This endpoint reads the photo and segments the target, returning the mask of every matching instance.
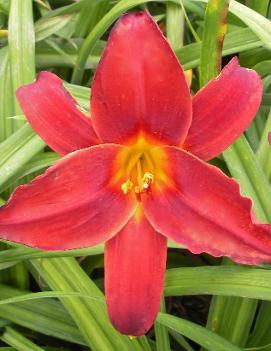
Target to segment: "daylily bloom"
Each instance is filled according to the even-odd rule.
[[[44,72],[40,73],[36,82],[22,87],[17,91],[17,97],[30,124],[49,146],[64,157],[40,176],[27,185],[19,186],[5,206],[0,209],[0,232],[3,239],[47,250],[61,250],[91,246],[105,241],[105,287],[108,310],[112,323],[120,332],[131,335],[141,335],[149,330],[158,312],[163,286],[168,238],[182,244],[194,253],[206,252],[214,256],[227,256],[238,262],[252,264],[271,261],[271,226],[253,223],[251,211],[252,201],[241,196],[238,184],[215,167],[205,162],[217,156],[241,134],[255,116],[261,101],[262,85],[258,76],[254,71],[240,67],[236,58],[231,61],[217,77],[191,98],[183,71],[171,48],[156,24],[146,11],[123,15],[112,32],[93,81],[91,96],[91,118],[78,107],[75,101],[64,88],[60,79],[52,73]]]

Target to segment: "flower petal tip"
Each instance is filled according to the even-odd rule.
[[[70,152],[99,143],[99,140],[93,128],[91,119],[86,114],[82,112],[76,101],[65,88],[61,79],[53,73],[46,71],[42,71],[38,75],[35,81],[27,85],[22,86],[17,90],[16,95],[22,109],[27,119],[31,126],[51,148],[59,154],[64,155]]]
[[[143,215],[137,211],[121,231],[114,237],[105,243],[105,284],[106,300],[110,319],[117,330],[126,335],[140,336],[145,334],[151,327],[159,309],[164,283],[164,274],[166,266],[167,242],[166,238],[155,231]]]
[[[217,156],[238,138],[248,126],[255,116],[259,108],[262,97],[262,83],[258,74],[253,70],[242,67],[239,64],[238,58],[234,57],[223,69],[218,77],[215,78],[202,88],[193,98],[193,120],[186,139],[183,148],[205,161],[209,160]]]
[[[44,174],[39,176],[26,185],[19,186],[12,195],[6,205],[0,208],[0,230],[1,238],[11,241],[25,244],[32,247],[49,250],[64,250],[87,247],[96,245],[107,240],[117,233],[126,223],[133,214],[135,205],[133,198],[123,195],[120,189],[111,183],[111,178],[115,171],[116,158],[122,147],[115,145],[103,145],[76,151],[61,159],[47,170]],[[76,199],[76,201],[69,200]]]
[[[189,91],[182,68],[170,46],[160,29],[147,11],[124,14],[114,27],[110,35],[108,42],[96,71],[93,81],[91,93],[91,108],[94,127],[101,140],[106,143],[112,142],[126,144],[136,139],[142,134],[151,137],[161,144],[179,145],[184,140],[191,124],[192,114],[191,110],[192,106]]]
[[[143,22],[147,20],[153,22],[153,20],[150,14],[147,10],[143,10],[145,11],[136,11],[123,14],[120,18],[118,22],[122,22],[124,24],[133,24],[138,25],[142,24],[142,20]]]
[[[58,76],[51,72],[47,71],[40,71],[34,81],[28,84],[24,85],[20,87],[16,90],[16,95],[20,103],[20,99],[23,98],[24,93],[36,86],[45,81],[47,81],[51,84],[53,84],[55,83],[61,86],[63,83],[61,79]]]
[[[136,323],[137,317],[135,316],[133,321],[131,321],[131,324],[124,325],[120,324],[118,320],[117,319],[115,320],[111,318],[110,317],[111,322],[115,329],[119,331],[122,334],[126,335],[130,337],[138,337],[143,336],[149,331],[152,326],[153,322],[147,327],[144,324],[143,326],[141,321],[137,322]]]
[[[184,245],[195,254],[206,252],[216,257],[227,256],[240,263],[247,264],[258,264],[271,261],[271,225],[258,224],[252,215],[252,200],[242,196],[240,192],[240,185],[233,179],[228,177],[219,169],[203,162],[184,151],[173,147],[163,147],[164,151],[167,155],[173,181],[171,187],[164,187],[164,196],[155,191],[143,200],[144,213],[155,230],[165,235],[169,238]]]

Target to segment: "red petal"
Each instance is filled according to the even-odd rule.
[[[103,141],[108,142],[127,143],[141,132],[151,134],[155,140],[168,144],[179,145],[185,138],[191,122],[191,99],[183,71],[173,52],[158,26],[147,12],[125,14],[119,21],[112,32],[96,73],[92,87],[91,107],[95,129]]]
[[[260,225],[252,223],[251,212],[251,200],[241,196],[238,184],[233,180],[223,174],[218,168],[208,165],[185,151],[171,147],[159,148],[164,151],[167,156],[166,162],[168,162],[167,173],[171,180],[170,184],[164,184],[164,187],[157,188],[153,187],[152,192],[142,198],[145,214],[155,229],[171,239],[183,244],[194,253],[206,252],[214,256],[228,256],[238,262],[249,264],[271,261],[271,225]]]
[[[33,180],[30,184],[18,187],[6,205],[0,209],[0,234],[3,239],[22,243],[37,248],[52,250],[59,250],[85,247],[94,245],[110,238],[126,224],[133,212],[135,204],[131,196],[123,194],[120,185],[112,184],[111,177],[116,171],[115,166],[115,159],[123,147],[115,145],[101,145],[75,152],[68,155],[47,170],[45,174]]]
[[[151,327],[158,312],[163,289],[167,247],[165,238],[155,231],[142,214],[140,217],[134,216],[122,230],[113,238],[105,243],[105,278],[106,298],[110,317],[114,326],[123,334],[138,336],[145,334]]]
[[[48,72],[41,72],[35,82],[31,84],[23,86],[17,90],[16,94],[22,109],[25,115],[32,127],[51,148],[60,154],[63,155],[73,151],[93,145],[98,143],[98,139],[92,125],[91,119],[82,112],[76,102],[68,92],[64,89],[62,80],[52,73]]]
[[[211,159],[219,154],[239,137],[255,116],[261,102],[262,94],[262,84],[260,79],[255,71],[240,67],[238,63],[238,59],[234,58],[222,71],[218,78],[214,79],[196,94],[193,99],[193,117],[191,126],[186,140],[183,147],[191,153],[204,160]]]

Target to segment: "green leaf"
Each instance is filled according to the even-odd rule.
[[[227,17],[229,2],[229,0],[209,0],[206,10],[205,16],[203,36],[201,49],[200,64],[200,86],[203,87],[208,81],[212,79],[219,74],[221,69],[222,49],[224,38],[227,28]]]
[[[76,37],[85,37],[93,28],[106,13],[109,6],[109,1],[107,0],[102,0],[96,1],[98,0],[92,0],[87,3],[85,8],[84,11],[81,11],[76,23],[75,34]]]
[[[271,60],[265,60],[256,64],[253,68],[261,77],[264,77],[271,74]]]
[[[252,9],[253,10],[259,13],[264,16],[266,15],[268,8],[270,0],[260,0],[262,1],[256,0],[246,0],[246,5]]]
[[[74,67],[76,59],[78,54],[78,50],[82,44],[82,39],[71,39],[68,41],[61,40],[57,38],[50,38],[50,40],[42,41],[37,43],[37,47],[36,49],[37,53],[36,57],[37,63],[38,68],[43,69],[47,69],[53,67]],[[92,54],[87,58],[86,67],[88,69],[92,69],[96,67],[99,60],[103,42],[99,41],[95,47]]]
[[[45,144],[32,130],[28,124],[20,129],[3,142],[0,145],[0,152],[1,156],[0,165],[0,188],[13,176],[35,155],[43,149]]]
[[[257,307],[257,300],[238,297],[231,297],[217,296],[212,299],[208,317],[207,327],[214,332],[222,336],[236,345],[243,347],[245,346],[253,322]]]
[[[271,344],[269,344],[268,345],[257,347],[247,348],[244,350],[249,351],[271,351]]]
[[[14,106],[13,89],[11,83],[10,71],[10,67],[8,53],[8,49],[9,48],[5,47],[0,50],[0,92],[1,90],[0,99],[0,143],[6,139],[13,131],[13,122],[7,118],[14,114]]]
[[[264,130],[263,130],[257,151],[256,155],[263,170],[268,179],[270,178],[271,174],[271,147],[268,141],[268,134],[270,133],[271,129],[271,112],[269,112],[268,118],[266,122]]]
[[[242,349],[232,344],[228,341],[220,336],[203,327],[189,321],[169,315],[170,314],[159,313],[157,321],[167,327],[187,337],[205,348],[210,351],[243,351]]]
[[[165,288],[164,292],[165,296],[192,295],[208,294],[213,295],[231,296],[246,297],[271,301],[271,270],[241,266],[235,266],[220,266],[188,268],[181,268],[171,269],[167,271],[166,276]]]
[[[44,291],[46,292],[41,292],[22,294],[22,295],[9,298],[2,300],[0,300],[0,305],[3,305],[17,303],[39,299],[48,298],[56,298],[75,297],[80,297],[86,299],[94,300],[101,303],[101,304],[105,304],[105,300],[103,297],[99,296],[93,296],[79,292],[71,291]]]
[[[266,178],[256,157],[244,136],[241,136],[233,145],[224,151],[223,156],[232,175],[238,180],[241,185],[241,189],[243,194],[253,199],[253,208],[258,218],[265,222],[271,221],[270,205],[271,197],[271,188]]]
[[[255,34],[248,28],[237,30],[226,35],[222,52],[222,56],[224,56],[240,52],[247,50],[251,48],[256,48],[262,45],[261,42]],[[199,42],[194,44],[190,44],[180,49],[176,50],[176,55],[180,60],[185,70],[186,69],[194,68],[199,65],[200,59],[201,45]]]
[[[236,1],[232,0],[230,2],[230,6],[229,8],[231,12],[242,20],[263,42],[268,49],[271,49],[270,39],[271,33],[271,24],[269,20],[255,11]]]
[[[170,344],[168,332],[167,328],[159,323],[157,320],[154,325],[155,334],[156,344],[156,350],[159,351],[170,351]],[[161,302],[160,311],[162,312],[166,312],[166,308],[164,298],[162,298]]]
[[[7,15],[9,10],[10,4],[10,0],[0,0],[0,9],[6,13]]]
[[[35,344],[24,336],[14,329],[8,326],[7,325],[4,332],[0,338],[3,342],[7,344],[16,348],[16,350],[21,351],[44,351],[44,349]]]
[[[47,38],[53,34],[58,34],[58,30],[59,31],[68,25],[69,25],[70,21],[74,18],[74,14],[67,14],[69,15],[55,16],[57,17],[42,18],[35,23],[35,38],[36,42],[43,40]]]
[[[143,351],[137,339],[130,340],[128,337],[123,336],[116,331],[109,320],[107,314],[105,307],[100,302],[90,301],[87,299],[71,297],[60,298],[60,299],[71,315],[89,346],[95,351],[115,351],[116,348],[119,351],[129,351],[127,350]],[[73,258],[58,258],[56,259],[47,259],[31,260],[32,264],[45,281],[48,283],[52,290],[68,292],[74,291],[92,296],[103,297],[101,292]]]
[[[14,323],[19,325],[41,333],[45,335],[53,336],[53,337],[79,344],[84,345],[86,344],[67,311],[62,307],[60,303],[51,299],[43,299],[39,300],[23,301],[18,304],[6,304],[0,306],[0,316]],[[2,284],[0,284],[0,293],[1,299],[5,299],[18,296],[25,294],[25,292]]]
[[[166,4],[166,25],[167,37],[172,46],[173,49],[175,50],[183,46],[184,34],[184,15],[181,6],[170,1],[169,0]]]
[[[252,350],[257,348],[257,346],[261,346],[266,345],[271,343],[270,326],[271,304],[269,301],[265,301],[261,302],[254,328],[253,329],[252,333],[250,335],[246,346],[248,349],[252,348]]]
[[[32,0],[11,0],[9,16],[9,24],[8,28],[9,32],[8,42],[10,63],[11,67],[11,75],[14,92],[21,86],[34,80],[35,76],[35,38],[33,20]],[[14,95],[16,110],[17,114],[20,114],[20,109],[17,103]],[[18,126],[22,125],[22,122],[16,122]]]
[[[176,340],[179,345],[186,351],[195,351],[186,340],[185,337],[173,330],[169,330],[170,335],[172,336],[174,340]]]
[[[271,47],[270,41],[271,29],[271,24],[269,20],[255,11],[238,2],[234,0],[230,0],[229,11],[240,19],[259,37],[269,50]],[[191,1],[207,3],[209,0],[191,0]]]
[[[50,11],[45,15],[42,17],[47,18],[58,16],[69,14],[72,14],[81,11],[85,11],[86,8],[88,8],[89,2],[89,0],[81,0],[77,2],[70,5],[65,6],[61,6],[58,8],[54,10]],[[104,0],[91,0],[97,2],[102,1]]]
[[[2,264],[17,261],[21,261],[30,259],[41,258],[46,258],[67,257],[74,257],[87,256],[98,255],[104,252],[104,247],[102,244],[89,248],[61,251],[47,251],[34,249],[17,244],[13,244],[20,247],[14,248],[2,251],[0,251],[0,264]]]
[[[45,153],[41,153],[35,156],[27,163],[23,164],[20,168],[18,172],[14,173],[14,175],[9,177],[6,181],[6,182],[2,184],[2,190],[4,190],[8,187],[22,179],[22,178],[37,172],[43,171],[43,170],[57,161],[60,157],[59,155],[53,152],[47,152]]]
[[[208,316],[207,327],[232,342],[236,345],[241,346],[245,345],[253,321],[257,306],[257,301],[231,297],[219,297],[212,298],[211,305]],[[223,0],[209,0],[206,11],[204,25],[204,31],[201,54],[200,69],[200,86],[202,87],[209,81],[214,78],[220,73],[221,67],[222,51],[223,41],[226,30],[226,20],[229,1]]]

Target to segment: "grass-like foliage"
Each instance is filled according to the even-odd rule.
[[[65,87],[88,114],[91,85],[95,72],[113,25],[124,12],[148,10],[167,38],[184,69],[192,96],[221,72],[220,71],[234,56],[238,57],[241,66],[255,70],[263,81],[263,98],[256,116],[243,134],[221,154],[208,161],[239,182],[242,194],[252,200],[254,214],[260,223],[271,223],[271,148],[267,137],[271,129],[271,30],[269,0],[61,0],[0,0],[0,206],[4,206],[15,188],[29,182],[63,157],[52,150],[32,129],[27,122],[15,95],[17,89],[32,82],[40,71],[49,71],[58,75],[64,82]],[[0,351],[82,351],[86,350],[97,351],[271,351],[271,274],[270,265],[248,266],[235,263],[226,258],[216,258],[205,254],[195,255],[173,241],[168,242],[165,282],[160,311],[154,325],[146,335],[138,337],[124,336],[114,328],[108,316],[104,293],[104,245],[63,251],[45,251],[2,240],[0,252]],[[120,268],[120,285],[122,279]]]

